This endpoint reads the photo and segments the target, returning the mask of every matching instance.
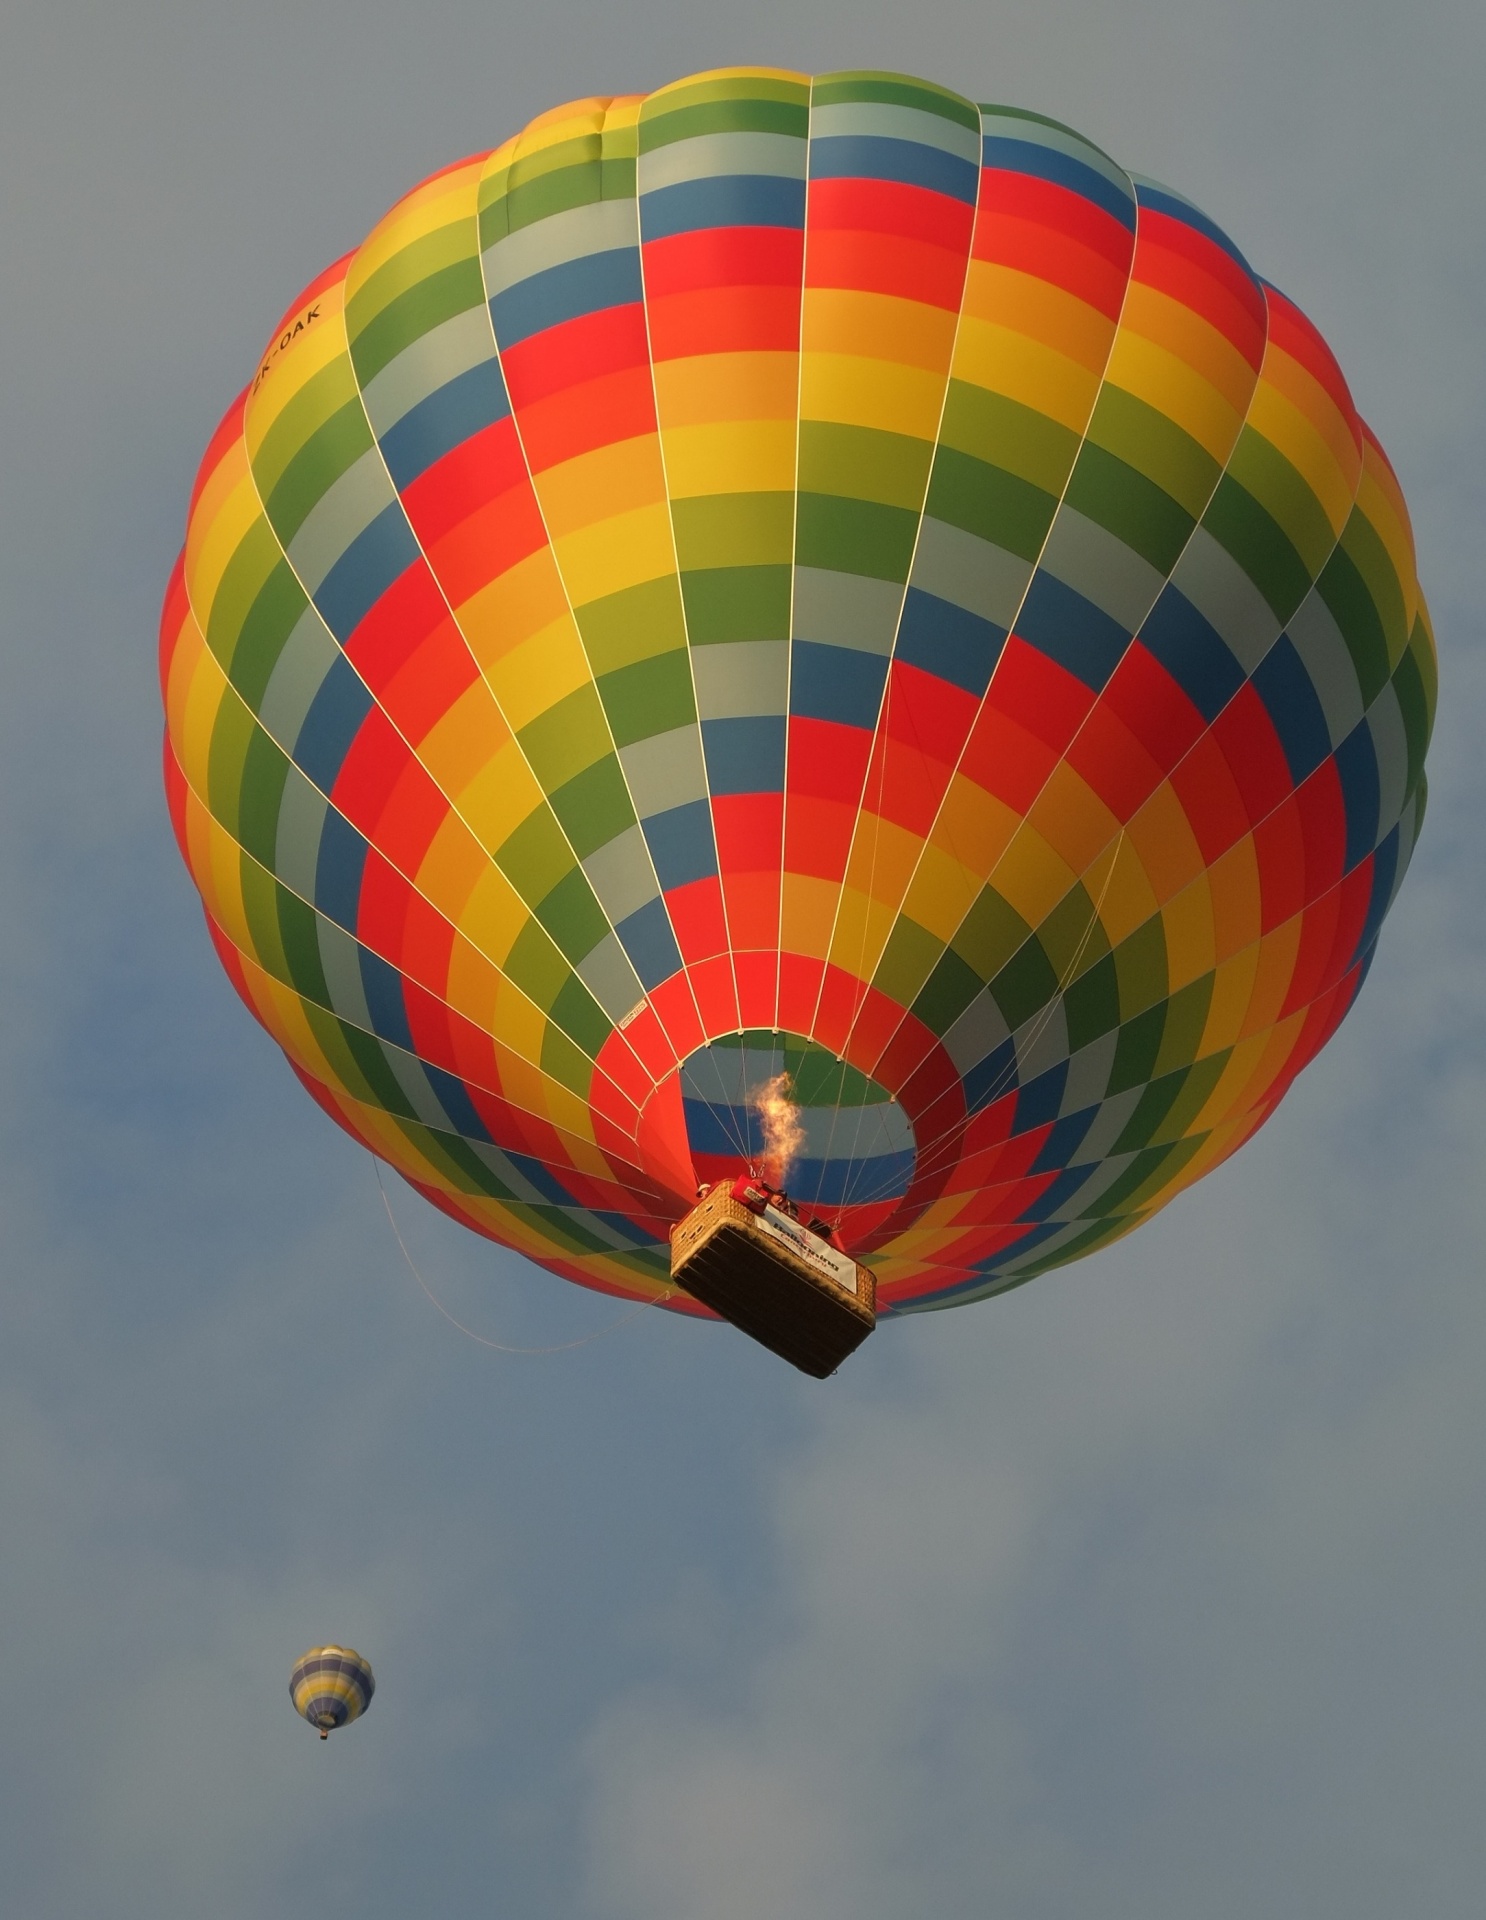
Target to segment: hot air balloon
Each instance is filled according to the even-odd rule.
[[[902,75],[734,69],[562,108],[423,182],[291,305],[206,450],[161,625],[169,807],[223,967],[321,1107],[444,1212],[572,1282],[697,1313],[708,1289],[673,1294],[671,1236],[704,1191],[731,1233],[846,1250],[867,1320],[977,1301],[1111,1243],[1232,1154],[1268,1117],[1353,1004],[1420,830],[1437,664],[1401,489],[1317,329],[1202,211],[1055,122]]]
[[[336,1644],[310,1648],[296,1663],[290,1677],[290,1694],[297,1712],[311,1725],[317,1728],[323,1741],[331,1732],[361,1717],[369,1705],[376,1688],[369,1663],[356,1651]]]

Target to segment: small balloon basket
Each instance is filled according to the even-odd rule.
[[[874,1275],[837,1245],[825,1223],[801,1223],[786,1196],[747,1176],[704,1189],[698,1205],[671,1231],[671,1277],[693,1297],[796,1368],[816,1378],[828,1377],[872,1333],[876,1323]]]

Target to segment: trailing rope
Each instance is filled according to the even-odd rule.
[[[441,1315],[461,1333],[481,1345],[503,1353],[523,1355],[543,1355],[561,1353],[585,1347],[617,1331],[643,1314],[673,1298],[678,1291],[674,1284],[653,1299],[641,1303],[619,1319],[582,1338],[549,1346],[519,1347],[493,1340],[467,1327],[445,1308],[427,1283],[412,1256],[398,1227],[382,1177],[380,1160],[373,1154],[373,1166],[384,1210],[393,1234],[405,1262],[423,1294]]]

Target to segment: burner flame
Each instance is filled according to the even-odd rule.
[[[800,1108],[790,1097],[794,1090],[792,1076],[786,1071],[774,1075],[750,1094],[750,1103],[759,1117],[764,1141],[764,1151],[760,1165],[760,1175],[773,1187],[781,1189],[785,1186],[793,1162],[806,1142],[805,1130],[800,1123]]]

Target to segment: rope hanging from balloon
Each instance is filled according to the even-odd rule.
[[[385,1213],[403,1259],[421,1291],[440,1314],[461,1333],[483,1346],[502,1353],[527,1356],[548,1355],[572,1351],[588,1346],[619,1330],[653,1308],[664,1304],[675,1296],[679,1290],[673,1285],[657,1296],[636,1306],[616,1320],[579,1339],[547,1346],[515,1346],[493,1340],[469,1328],[448,1311],[432,1291],[409,1251],[396,1221],[382,1176],[380,1161],[372,1155],[373,1167]]]

